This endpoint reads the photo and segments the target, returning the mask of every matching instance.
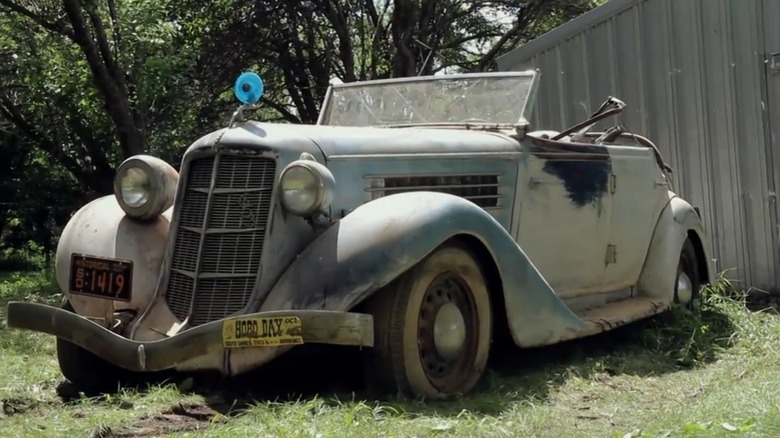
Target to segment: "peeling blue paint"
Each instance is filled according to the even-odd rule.
[[[607,147],[597,145],[562,143],[541,140],[533,142],[538,146],[534,154],[546,160],[543,170],[547,173],[558,177],[563,183],[569,199],[580,208],[589,205],[600,206],[602,197],[609,191],[609,179],[612,172],[612,164]]]

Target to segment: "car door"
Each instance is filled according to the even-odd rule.
[[[611,290],[615,290],[632,286],[637,282],[660,214],[667,202],[670,185],[657,163],[655,154],[651,148],[643,146],[609,146],[610,155],[612,159],[613,185],[611,222],[609,243],[614,248],[615,256],[606,266],[605,279],[605,287]]]
[[[574,297],[603,291],[603,286],[611,213],[610,183],[611,179],[611,160],[606,148],[602,146],[557,142],[544,139],[527,137],[523,142],[523,148],[527,153],[521,161],[518,178],[518,192],[516,200],[516,211],[518,215],[514,231],[517,241],[554,290],[563,298]]]

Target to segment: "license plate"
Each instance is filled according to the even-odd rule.
[[[133,270],[133,263],[129,261],[106,258],[93,257],[74,253],[71,257],[69,284],[69,293],[121,301],[130,301],[131,297]]]
[[[223,346],[227,348],[290,345],[303,344],[302,331],[302,324],[300,318],[295,316],[287,316],[283,317],[257,317],[226,320],[223,324]]]

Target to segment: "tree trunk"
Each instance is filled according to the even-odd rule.
[[[101,31],[89,31],[84,12],[79,0],[64,0],[64,7],[73,29],[73,41],[81,48],[92,72],[95,85],[104,97],[105,107],[115,126],[124,158],[145,152],[147,144],[146,139],[141,129],[136,126],[130,102],[122,78],[121,72],[117,73],[117,69],[111,56],[106,50],[100,51],[99,46],[108,46],[105,33]],[[91,21],[99,23],[99,17],[93,16]]]
[[[392,77],[408,77],[417,75],[417,63],[416,50],[413,49],[413,45],[417,12],[417,6],[415,0],[395,0],[392,21],[392,32],[393,42],[397,51],[394,57]]]

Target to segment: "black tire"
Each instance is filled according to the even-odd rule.
[[[675,304],[683,304],[685,307],[692,308],[696,305],[699,295],[701,284],[697,260],[697,254],[693,245],[689,239],[686,239],[682,247],[675,280],[673,300]],[[685,285],[686,277],[690,284],[690,294],[684,291],[680,291],[680,287]],[[686,295],[690,295],[689,300]]]
[[[440,399],[469,392],[477,385],[487,365],[493,327],[492,309],[484,275],[479,264],[467,249],[458,244],[445,244],[371,298],[366,307],[375,319],[375,347],[367,352],[366,379],[371,389],[385,393],[394,392],[413,397]],[[464,329],[434,330],[434,323],[440,315],[445,319],[449,316],[450,327],[456,327],[462,323]],[[440,334],[438,347],[436,333]],[[459,317],[452,309],[459,310]]]
[[[117,390],[119,387],[133,382],[133,373],[110,363],[82,348],[61,338],[56,338],[57,355],[60,369],[64,377],[79,389],[90,392],[104,392]],[[68,301],[61,307],[71,312],[75,311]]]

